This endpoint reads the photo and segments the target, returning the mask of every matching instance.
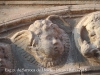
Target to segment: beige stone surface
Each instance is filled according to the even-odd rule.
[[[43,5],[34,6],[36,5],[0,5],[0,23],[10,20],[12,20],[18,18],[22,16],[22,17],[29,13],[33,12],[33,14],[40,9],[43,9],[44,7],[44,9],[49,7],[53,7],[53,5],[49,6],[50,5],[44,6],[46,5],[41,6]]]

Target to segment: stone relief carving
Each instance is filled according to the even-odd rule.
[[[81,21],[78,23],[73,32],[74,34],[74,39],[76,43],[77,48],[80,50],[84,57],[85,55],[86,58],[90,58],[94,60],[95,61],[100,62],[100,12],[95,12],[90,14],[89,14],[83,17]],[[75,39],[78,38],[78,40]]]
[[[5,73],[5,68],[9,69],[13,69],[14,67],[13,57],[11,47],[9,43],[7,42],[10,41],[9,39],[5,38],[0,38],[0,75],[12,75],[14,73],[6,72]]]
[[[94,74],[92,75],[100,74],[100,64],[99,42],[99,12],[97,12],[84,16],[86,14],[96,11],[100,11],[100,7],[99,3],[97,4],[91,4],[91,1],[89,4],[81,5],[82,4],[76,5],[73,1],[74,5],[65,5],[57,6],[60,4],[54,5],[50,4],[48,7],[48,5],[44,5],[40,8],[40,4],[38,7],[36,4],[35,8],[34,5],[21,5],[21,10],[18,9],[20,5],[16,6],[3,5],[3,10],[1,10],[1,14],[0,33],[0,37],[4,37],[11,38],[11,44],[8,43],[7,40],[3,39],[0,38],[0,49],[1,47],[0,54],[0,75],[11,75],[13,74],[4,72],[4,68],[13,68],[16,72],[16,73],[12,75],[62,75],[62,74],[67,75],[71,74],[72,75],[79,75]],[[95,59],[98,63],[92,62],[94,61],[89,62],[90,59]],[[12,53],[14,56],[14,63],[13,65]],[[50,16],[44,20],[43,19],[48,16],[49,15],[53,15],[51,16]],[[53,43],[58,41],[58,45]],[[5,12],[5,6],[8,8]],[[34,8],[31,13],[30,9]],[[73,30],[74,36],[73,38],[72,32]],[[11,8],[13,7],[13,10],[10,11]],[[46,71],[43,69],[49,70],[51,71]],[[79,19],[83,16],[82,20]],[[35,10],[35,9],[39,8],[39,10]],[[79,22],[77,26],[76,27],[77,22]],[[26,8],[23,10],[24,6]],[[38,19],[42,19],[42,20],[36,20]],[[35,21],[33,24],[31,22]],[[23,11],[21,12],[17,12],[19,11]],[[14,12],[11,11],[15,10],[14,11]],[[6,15],[9,14],[9,16]],[[19,14],[18,16],[16,15]],[[12,51],[13,53],[10,52]],[[38,72],[36,71],[39,70]]]
[[[62,62],[65,61],[68,54],[68,52],[70,48],[70,41],[68,36],[67,33],[63,32],[65,31],[63,30],[62,29],[58,27],[59,26],[53,23],[47,18],[48,19],[42,20],[37,20],[32,24],[29,26],[28,30],[23,30],[19,32],[18,32],[11,38],[12,42],[26,51],[33,56],[34,56],[35,60],[41,65],[44,67],[53,67],[61,64],[58,62]]]

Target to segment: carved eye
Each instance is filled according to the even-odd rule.
[[[94,26],[91,28],[94,29],[96,27]]]
[[[51,40],[52,37],[51,36],[47,36],[46,39]]]
[[[60,38],[61,42],[63,39],[61,36]]]
[[[51,40],[51,37],[48,37],[48,40]]]
[[[58,37],[55,37],[55,39],[58,39]]]
[[[1,50],[4,54],[4,48],[2,47],[0,47],[0,52]]]
[[[91,30],[87,29],[88,32],[91,32],[89,31]]]
[[[93,30],[90,34],[91,37],[95,35],[95,32]]]

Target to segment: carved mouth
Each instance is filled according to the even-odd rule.
[[[98,58],[99,56],[100,58],[100,51],[98,50],[95,54],[94,52],[94,56]]]
[[[54,50],[55,54],[59,54],[59,48],[58,47],[54,47]]]
[[[58,51],[58,47],[54,47],[54,50],[57,51]]]
[[[94,56],[98,58],[100,55],[99,53],[94,53]]]

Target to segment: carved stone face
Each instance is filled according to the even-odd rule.
[[[34,53],[33,54],[37,61],[41,63],[42,63],[42,65],[46,67],[47,66],[54,66],[54,64],[56,64],[60,61],[61,61],[62,58],[61,57],[63,56],[64,52],[66,53],[69,49],[68,44],[69,46],[69,39],[67,35],[68,34],[64,34],[66,33],[61,29],[55,24],[54,24],[49,20],[37,20],[39,21],[35,21],[35,23],[31,25],[30,26],[28,30],[34,33],[35,38],[34,39],[32,44],[33,48],[32,50]],[[36,48],[36,52],[34,52],[34,48],[35,50]],[[50,62],[50,64],[47,63]],[[66,52],[65,50],[66,47]]]
[[[94,46],[94,53],[93,51],[94,55],[95,56],[100,55],[100,21],[98,20],[99,21],[92,22],[87,25],[86,28],[87,29],[90,40],[90,42],[92,45],[93,48]]]
[[[89,37],[91,42],[94,42],[99,41],[100,35],[100,24],[99,26],[100,22],[100,21],[96,21],[98,22],[92,22],[87,25],[86,28],[88,32]]]
[[[91,44],[92,43],[98,50],[100,47],[100,21],[94,21],[96,22],[92,22],[87,25],[86,28],[88,32]]]
[[[80,31],[77,30],[77,32],[74,32],[78,34],[74,36],[76,37],[77,36],[82,36],[77,38],[81,39],[82,40],[78,41],[79,44],[81,49],[80,49],[79,48],[77,44],[77,46],[79,50],[81,50],[81,52],[83,55],[84,56],[88,58],[93,58],[94,60],[94,58],[98,61],[100,61],[100,12],[96,12],[92,13],[84,17],[78,24],[76,28],[77,29],[79,29]],[[80,34],[77,33],[80,32]],[[76,43],[77,43],[77,42],[75,39]]]
[[[64,50],[64,47],[62,42],[59,36],[59,34],[55,29],[51,28],[46,31],[44,30],[40,36],[40,38],[39,45],[41,49],[40,48],[41,52],[46,56],[44,57],[51,58],[55,58],[62,54]]]

